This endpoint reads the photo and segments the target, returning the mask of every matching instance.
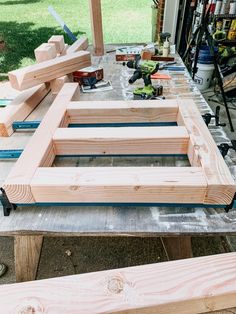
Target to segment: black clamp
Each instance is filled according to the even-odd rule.
[[[225,207],[225,212],[228,213],[230,209],[232,209],[234,205],[234,203],[236,200],[236,192],[233,198],[231,203]]]
[[[215,111],[215,115],[211,115],[210,113],[207,113],[203,115],[202,116],[207,126],[210,124],[212,118],[215,118],[215,126],[221,126],[223,127],[227,125],[224,123],[220,123],[220,106],[217,106]]]
[[[232,149],[236,151],[236,140],[233,140],[231,141],[232,145],[230,145],[227,143],[223,143],[219,145],[218,146],[219,149],[221,153],[223,158],[228,154],[229,149]]]
[[[1,204],[2,202],[4,216],[9,216],[11,211],[11,210],[15,210],[17,207],[17,205],[10,202],[8,198],[4,189],[2,188],[0,188],[1,192],[0,199]]]

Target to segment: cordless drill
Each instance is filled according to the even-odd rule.
[[[151,60],[141,60],[141,58],[135,59],[137,60],[127,62],[127,67],[136,69],[134,73],[130,79],[129,78],[129,83],[132,84],[137,80],[142,78],[144,80],[144,84],[145,86],[141,88],[136,88],[133,93],[136,96],[146,99],[160,95],[160,87],[156,88],[152,85],[151,79],[151,75],[157,72],[159,67],[159,63]]]

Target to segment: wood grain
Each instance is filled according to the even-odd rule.
[[[187,154],[188,150],[189,135],[184,127],[179,127],[144,127],[100,128],[58,128],[53,136],[53,142],[55,149],[55,153],[58,155],[83,155],[96,154],[100,155],[115,154],[164,154]]]
[[[64,76],[63,76],[59,78],[55,79],[50,82],[51,91],[54,95],[58,94],[61,89],[65,83],[72,82],[72,78],[71,75],[66,75]]]
[[[21,236],[15,236],[14,242],[15,262],[15,269],[16,281],[18,282],[34,280],[36,279],[36,276],[43,242],[43,236],[29,236],[23,235]]]
[[[66,83],[58,95],[49,109],[47,114],[42,121],[40,125],[31,138],[23,152],[11,170],[3,186],[11,202],[16,203],[34,203],[32,192],[31,194],[30,183],[31,179],[37,168],[41,165],[45,165],[43,161],[48,160],[52,162],[55,156],[51,148],[52,136],[57,127],[61,125],[65,126],[63,122],[66,110],[66,103],[79,95],[79,87],[77,83]],[[49,159],[47,156],[49,150],[50,154]],[[50,166],[47,162],[46,166]]]
[[[139,122],[177,122],[178,104],[176,100],[166,100],[164,101],[154,100],[151,102],[148,100],[139,101],[135,100],[133,101],[92,101],[74,102],[70,102],[67,107],[67,113],[69,117],[71,123],[106,123]]]
[[[57,52],[56,47],[54,43],[44,43],[39,46],[39,47],[34,50],[35,58],[38,63],[41,62],[56,58],[57,56]]]
[[[58,54],[61,54],[65,47],[64,36],[62,35],[53,35],[53,37],[52,35],[48,41],[48,43],[52,43],[55,44],[56,50]]]
[[[94,314],[110,313],[115,314],[173,314],[177,313],[186,314],[194,314],[229,308],[236,306],[236,253],[225,254],[174,261],[98,272],[30,282],[0,286],[0,296],[1,300],[0,307],[1,312],[5,314],[16,313],[35,313],[62,314],[66,313],[77,314],[89,313]]]
[[[15,121],[21,121],[26,119],[28,115],[32,112],[49,92],[49,86],[44,84],[39,86],[34,87],[21,93],[10,103],[6,107],[1,109],[0,120],[0,135],[5,137],[10,136],[13,132],[12,123]]]
[[[206,182],[203,174],[201,168],[189,167],[85,167],[77,168],[63,167],[57,168],[54,167],[50,168],[38,168],[35,173],[31,182],[31,190],[35,201],[45,203],[49,202],[54,203],[152,203],[202,203],[206,188]]]
[[[51,80],[50,83],[51,91],[53,95],[57,95],[65,83],[72,82],[73,82],[73,79],[72,74],[68,74],[61,77]],[[67,54],[67,51],[69,46],[66,43],[63,50],[58,56],[63,56]]]
[[[64,48],[60,54],[59,56],[63,56],[67,54],[67,49],[68,51],[69,45],[67,44],[65,44]]]
[[[82,36],[68,48],[67,51],[68,54],[78,52],[76,51],[87,50],[88,46],[88,38],[84,36]]]
[[[204,202],[206,204],[230,204],[236,192],[236,185],[228,168],[215,142],[212,137],[197,108],[193,100],[182,100],[179,104],[178,124],[186,126],[189,133],[193,148],[193,152],[189,155],[190,163],[195,164],[195,160],[199,161],[206,177],[208,187]]]
[[[85,51],[80,51],[73,54],[71,54],[54,59],[46,61],[13,71],[9,72],[9,77],[12,87],[16,89],[21,90],[26,89],[39,84],[50,81],[56,78],[63,76],[72,72],[91,65],[90,53]]]
[[[102,19],[101,0],[89,0],[90,14],[91,25],[93,42],[93,51],[95,56],[99,56],[104,55],[104,47],[103,36]]]

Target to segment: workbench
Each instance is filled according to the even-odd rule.
[[[0,236],[10,236],[15,238],[14,246],[15,258],[16,281],[25,281],[35,279],[43,241],[43,237],[65,236],[114,236],[161,237],[170,259],[188,258],[192,256],[191,241],[191,236],[197,236],[236,235],[236,210],[231,210],[226,214],[223,209],[205,208],[165,207],[136,207],[132,206],[126,207],[119,206],[107,207],[81,207],[69,206],[65,207],[43,206],[20,206],[7,217],[4,217],[0,206]],[[113,87],[111,91],[86,94],[81,94],[81,100],[131,100],[133,87],[128,85],[128,77],[133,72],[115,61],[115,53],[111,52],[102,57],[93,57],[93,64],[102,65],[105,73],[105,79],[110,80]],[[170,73],[173,79],[159,82],[164,86],[164,96],[168,99],[190,98],[194,100],[202,114],[212,111],[194,84],[186,70],[182,72]],[[111,157],[98,158],[94,157],[86,158],[57,158],[56,165],[86,165],[91,166],[107,164],[114,165],[119,164],[126,165],[130,163],[130,159],[126,157],[115,158]],[[23,149],[32,135],[32,131],[18,131],[8,138],[0,138],[0,149]],[[187,163],[186,159],[179,157],[156,157],[152,159],[147,157],[144,159],[136,157],[135,163],[148,165],[173,166],[183,166]],[[27,120],[40,120],[43,116],[52,102],[53,96],[49,94],[30,116]],[[209,127],[217,144],[230,142],[221,127],[216,127],[211,123]],[[0,161],[0,182],[1,186],[15,161],[14,160]],[[236,177],[236,154],[231,150],[225,159],[235,179]],[[0,85],[0,96],[14,97],[15,91],[10,88],[9,83]],[[176,60],[183,66],[180,57],[176,55]],[[111,50],[113,46],[106,46],[107,50]],[[141,80],[135,86],[142,84]]]

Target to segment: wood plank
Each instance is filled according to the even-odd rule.
[[[67,107],[67,113],[69,117],[71,123],[108,123],[139,122],[177,122],[178,105],[176,100],[166,100],[164,101],[154,100],[150,102],[149,100],[144,100],[140,101],[135,100],[131,101],[92,101],[74,102],[70,102]]]
[[[44,84],[43,85],[37,86],[23,92],[19,95],[9,104],[4,108],[1,109],[0,120],[0,136],[6,136],[4,137],[10,136],[13,132],[12,123],[17,120],[20,121],[26,119],[28,115],[32,112],[49,92],[49,86]]]
[[[21,90],[26,89],[39,84],[46,82],[73,72],[80,69],[91,65],[90,52],[80,51],[73,54],[62,56],[58,58],[42,62],[38,64],[31,65],[14,71],[9,72],[9,77],[12,87],[16,89]]]
[[[93,51],[95,56],[99,56],[104,55],[104,48],[103,35],[102,22],[102,18],[101,1],[99,0],[89,0],[90,14],[91,25],[93,42]]]
[[[163,246],[165,250],[168,260],[173,260],[189,258],[193,257],[191,239],[191,237],[187,236],[178,236],[174,237],[165,237],[161,238]]]
[[[194,152],[189,155],[190,163],[194,159],[199,160],[206,177],[208,187],[204,202],[206,204],[230,204],[236,192],[236,185],[228,168],[214,140],[202,118],[200,113],[193,100],[182,100],[179,104],[178,124],[186,126],[193,144]]]
[[[53,151],[52,142],[52,135],[60,125],[65,126],[64,119],[66,108],[66,103],[74,98],[74,99],[78,99],[79,91],[79,85],[76,83],[66,83],[54,101],[40,125],[32,136],[23,152],[11,170],[3,186],[7,194],[10,201],[14,203],[34,203],[33,195],[32,195],[30,187],[30,182],[37,168],[41,165],[50,166],[55,156]],[[50,158],[47,157],[50,151]],[[48,163],[44,163],[47,159]]]
[[[15,264],[15,271],[16,281],[19,282],[26,281],[35,280],[36,278],[37,271],[40,258],[43,241],[43,236],[30,236],[22,235],[20,236],[15,236],[14,242]]]
[[[31,190],[36,202],[69,203],[168,203],[202,203],[206,188],[206,182],[203,174],[201,168],[189,167],[90,167],[83,167],[79,168],[61,167],[57,168],[53,167],[51,168],[38,168],[35,173],[31,182]]]
[[[50,85],[52,94],[57,95],[65,83],[72,82],[73,82],[72,74],[68,74],[61,77],[54,79],[50,81]],[[67,54],[68,46],[69,48],[68,44],[65,44],[64,50],[62,52],[59,56],[62,56]]]
[[[68,51],[69,45],[67,44],[65,44],[64,48],[60,54],[59,56],[63,56],[67,54],[67,49]]]
[[[56,50],[58,54],[61,54],[65,47],[64,36],[62,35],[53,35],[53,37],[52,35],[48,41],[48,43],[52,43],[55,44]]]
[[[55,153],[61,155],[92,154],[104,155],[115,154],[164,154],[187,154],[188,148],[189,136],[186,129],[183,127],[173,126],[175,127],[145,127],[99,128],[58,128],[53,136],[53,144],[55,148]]]
[[[68,55],[70,53],[74,53],[78,51],[85,50],[87,50],[88,46],[88,38],[84,36],[81,36],[80,38],[69,47],[68,47],[67,51]]]
[[[36,60],[38,63],[41,62],[56,58],[57,56],[57,52],[56,47],[54,43],[44,43],[42,44],[34,50],[34,52]]]
[[[66,75],[64,76],[63,76],[59,78],[55,79],[50,82],[51,91],[54,95],[58,94],[61,89],[65,83],[72,82],[72,78],[71,75]]]
[[[64,277],[17,284],[5,285],[0,285],[0,296],[1,300],[0,307],[2,313],[34,313],[39,312],[63,314],[68,313],[75,314],[90,313],[103,314],[101,313],[151,314],[157,313],[166,314],[173,314],[178,313],[193,314],[209,312],[217,310],[231,308],[236,306],[236,253],[230,253],[203,257],[124,268]]]

